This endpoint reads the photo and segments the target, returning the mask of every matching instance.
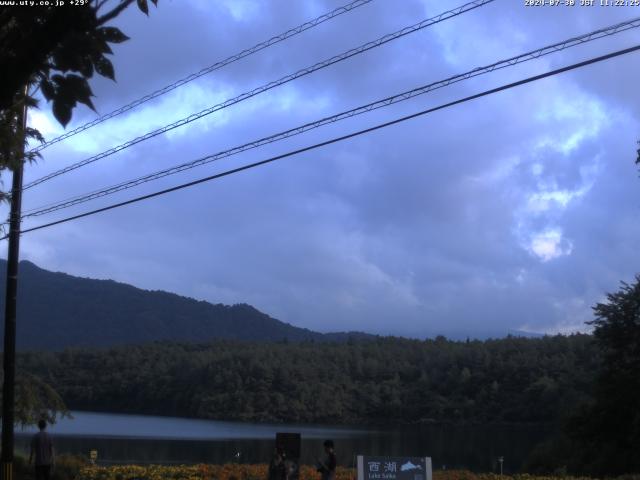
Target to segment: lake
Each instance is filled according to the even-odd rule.
[[[329,437],[335,440],[339,465],[352,466],[356,455],[391,455],[432,456],[434,468],[465,468],[477,471],[497,471],[497,457],[504,456],[504,472],[518,472],[530,451],[551,433],[549,428],[519,426],[455,426],[425,425],[372,428],[321,425],[257,424],[152,416],[81,412],[71,412],[74,418],[61,420],[55,425],[49,427],[58,452],[88,455],[91,449],[98,449],[99,463],[222,463],[236,461],[243,463],[267,463],[273,450],[275,432],[299,432],[302,436],[302,463],[312,464],[322,453],[322,442]],[[16,451],[28,452],[29,437],[36,430],[32,428],[23,431],[16,429]]]

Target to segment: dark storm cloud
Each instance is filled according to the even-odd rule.
[[[518,329],[553,332],[583,329],[592,305],[637,270],[632,261],[639,239],[637,174],[633,164],[638,126],[638,101],[632,87],[639,63],[632,56],[455,107],[404,124],[157,199],[24,236],[24,256],[48,268],[94,277],[113,278],[147,288],[160,288],[216,302],[247,302],[287,322],[320,330],[352,329],[411,335],[487,336]],[[526,9],[520,2],[498,1],[493,4],[322,71],[119,154],[30,191],[25,198],[26,209],[222,149],[615,22],[635,13],[624,9]],[[133,39],[116,50],[117,83],[96,81],[96,102],[102,113],[336,6],[340,2],[194,2],[164,2],[147,18],[132,9],[118,22]],[[458,5],[454,2],[375,2],[265,52],[199,80],[139,110],[46,151],[45,160],[28,172],[30,179],[271,80]],[[139,188],[141,194],[335,136],[632,43],[638,36],[636,31],[447,88],[408,102]],[[83,110],[75,124],[93,115]],[[112,200],[129,198],[130,191]]]

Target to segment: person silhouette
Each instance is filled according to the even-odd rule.
[[[334,450],[334,444],[333,440],[327,440],[323,443],[325,454],[324,460],[318,460],[317,471],[321,473],[321,480],[335,480],[337,463],[336,456]]]
[[[51,469],[54,463],[55,457],[52,439],[50,435],[46,432],[47,422],[43,419],[38,421],[39,432],[32,437],[30,447],[29,466],[35,458],[35,480],[49,480],[51,476]]]
[[[286,463],[286,455],[284,450],[282,446],[278,445],[275,450],[269,466],[268,475],[268,480],[285,480],[287,476]]]

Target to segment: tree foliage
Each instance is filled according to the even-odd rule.
[[[91,0],[81,5],[60,7],[26,6],[4,7],[0,12],[0,70],[2,77],[0,84],[0,170],[11,169],[21,161],[33,161],[40,154],[30,151],[23,157],[24,146],[31,138],[43,142],[41,134],[35,128],[27,128],[23,134],[20,120],[23,106],[38,107],[34,97],[35,89],[40,89],[44,98],[51,103],[54,116],[62,124],[66,126],[72,117],[72,109],[81,103],[95,110],[91,99],[94,95],[88,82],[95,73],[115,80],[114,68],[107,55],[113,53],[110,44],[121,43],[129,38],[117,28],[107,25],[135,0],[119,0],[115,5],[107,0]],[[136,0],[141,11],[148,15],[147,0]],[[0,201],[8,199],[6,193],[0,193]],[[25,96],[25,86],[31,91]],[[150,0],[156,5],[158,0]]]
[[[67,7],[23,7],[5,8],[0,11],[0,70],[4,73],[0,86],[0,111],[5,111],[20,103],[24,86],[30,84],[37,84],[46,100],[52,102],[52,110],[57,120],[64,125],[70,121],[73,109],[79,102],[94,109],[91,98],[93,94],[88,82],[95,73],[115,80],[114,67],[107,56],[113,52],[110,45],[124,42],[129,38],[116,27],[106,25],[128,7],[135,0],[121,0],[115,5],[105,0],[93,0],[81,6]],[[137,0],[138,7],[147,15],[148,11],[147,0]],[[156,5],[158,0],[150,0]]]
[[[19,358],[22,368],[39,376],[56,387],[71,409],[252,421],[328,423],[406,423],[429,422],[474,423],[553,423],[585,401],[598,360],[589,335],[535,339],[509,338],[499,340],[456,342],[442,338],[424,341],[390,338],[342,343],[287,342],[269,343],[219,341],[207,344],[158,343],[101,350],[71,349],[61,352],[24,353]]]
[[[640,473],[640,387],[640,275],[632,285],[623,282],[619,291],[607,295],[607,301],[596,305],[594,309],[596,319],[590,323],[594,326],[594,337],[602,357],[602,366],[596,378],[593,404],[574,417],[569,427],[569,432],[576,444],[572,461],[591,474]]]
[[[23,127],[21,121],[25,101],[28,107],[36,107],[36,102],[32,97],[27,96],[9,108],[0,111],[0,175],[4,169],[14,169],[22,160],[30,162],[39,156],[39,152],[27,152],[23,157],[23,152],[29,140],[34,139],[41,142],[44,140],[38,130],[27,126],[25,132],[22,131]],[[0,190],[0,202],[8,199],[7,194]]]
[[[118,28],[106,25],[128,7],[135,0],[120,0],[114,4],[106,0],[93,0],[76,6],[58,7],[30,6],[6,6],[0,10],[0,162],[0,171],[13,168],[21,162],[34,160],[38,154],[34,152],[23,153],[29,139],[44,140],[36,129],[28,127],[23,131],[22,112],[25,106],[35,108],[38,104],[28,90],[30,86],[37,86],[46,100],[51,102],[54,115],[59,122],[66,126],[71,118],[73,109],[79,102],[93,109],[93,93],[88,82],[95,73],[115,80],[114,68],[107,56],[112,53],[110,44],[120,43],[128,39]],[[64,402],[52,387],[31,374],[19,371],[16,380],[16,420],[23,425],[34,423],[43,416],[50,421],[55,421],[56,415],[66,413]],[[136,0],[141,11],[148,15],[147,0]],[[7,195],[1,192],[0,201],[7,199]],[[155,6],[158,0],[151,0]]]
[[[34,425],[41,419],[45,419],[49,423],[54,424],[59,417],[70,416],[67,408],[64,402],[60,396],[50,385],[43,381],[38,376],[22,371],[18,371],[16,377],[15,400],[15,422],[21,426]],[[2,403],[2,393],[0,390],[0,407]],[[0,373],[0,382],[3,376]]]

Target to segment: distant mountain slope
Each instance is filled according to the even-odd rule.
[[[343,341],[352,336],[357,338],[370,337],[362,333],[341,333],[323,334],[282,322],[269,316],[246,304],[230,306],[205,302],[161,291],[148,291],[110,280],[95,280],[47,271],[26,260],[20,263],[20,281],[18,293],[18,306],[17,347],[21,350],[41,349],[56,350],[74,346],[106,346],[143,343],[158,340],[193,341],[201,342],[213,339],[227,339],[269,341],[289,340]],[[4,313],[4,295],[6,279],[6,260],[0,260],[0,311]]]

